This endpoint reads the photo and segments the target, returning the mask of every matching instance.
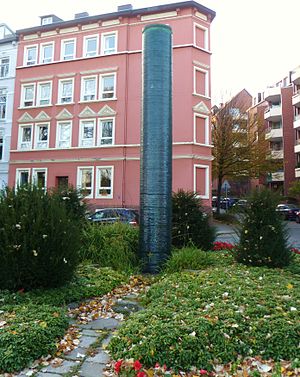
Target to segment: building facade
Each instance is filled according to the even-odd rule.
[[[2,188],[8,184],[8,177],[11,136],[13,109],[14,89],[15,79],[15,72],[17,53],[16,34],[5,24],[0,24],[0,188]]]
[[[173,190],[183,189],[197,191],[204,205],[209,205],[211,196],[211,173],[210,90],[210,25],[216,13],[193,1],[184,2],[134,10],[130,6],[118,8],[118,12],[96,16],[89,16],[85,13],[76,15],[75,20],[63,21],[53,15],[41,17],[41,26],[17,31],[19,41],[17,63],[9,183],[11,187],[30,181],[46,188],[72,185],[82,190],[89,203],[97,208],[111,206],[139,206],[140,136],[142,81],[142,31],[146,25],[156,23],[168,24],[173,30]]]
[[[296,67],[291,73],[291,79],[293,86],[293,98],[292,96],[293,113],[294,117],[293,122],[293,126],[295,134],[295,143],[294,147],[295,157],[295,178],[300,181],[300,66]]]

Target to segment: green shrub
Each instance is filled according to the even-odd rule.
[[[13,190],[7,189],[0,194],[0,289],[16,290],[21,289],[28,290],[37,287],[55,287],[63,284],[72,278],[74,270],[77,264],[80,235],[80,223],[74,219],[56,195],[49,194],[35,187],[26,186]]]
[[[170,259],[165,263],[164,270],[169,273],[175,272],[179,272],[187,269],[194,270],[199,270],[204,269],[215,264],[214,254],[191,247],[181,249],[177,250],[173,250]]]
[[[260,191],[256,190],[252,195],[249,202],[249,206],[245,210],[240,235],[240,242],[237,248],[236,257],[237,261],[245,264],[257,266],[280,267],[287,266],[291,260],[292,254],[288,245],[288,237],[286,228],[279,215],[275,210],[278,199],[276,195],[269,190],[264,190]]]
[[[201,204],[201,200],[197,197],[196,193],[180,190],[176,193],[173,193],[172,200],[172,209],[173,213],[172,224],[172,242],[174,247],[179,248],[192,244],[198,248],[205,250],[210,250],[213,248],[213,244],[215,237],[215,231],[209,222],[209,217],[203,210]]]
[[[82,246],[80,252],[81,261],[88,260],[101,266],[102,267],[110,267],[118,271],[129,272],[137,268],[138,264],[137,252],[138,250],[138,229],[127,224],[119,223],[108,225],[88,224],[83,231],[83,235]]]
[[[85,221],[85,216],[87,208],[82,196],[78,190],[74,189],[71,185],[70,187],[61,189],[56,189],[52,191],[52,195],[57,195],[58,197],[66,208],[68,213],[72,216],[78,221],[83,222]]]
[[[152,285],[144,300],[145,310],[130,316],[110,343],[109,348],[114,359],[134,358],[139,360],[149,368],[157,362],[161,365],[165,364],[169,367],[186,371],[194,367],[201,369],[212,370],[212,365],[233,362],[241,357],[258,356],[265,360],[272,358],[277,361],[282,360],[292,360],[298,356],[299,334],[300,330],[299,315],[296,309],[300,298],[300,278],[288,272],[261,267],[248,267],[241,265],[213,268],[197,273],[177,273],[165,276],[161,281]]]

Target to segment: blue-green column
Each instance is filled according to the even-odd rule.
[[[144,272],[157,273],[165,259],[169,256],[171,249],[172,189],[172,29],[166,25],[156,24],[145,27],[143,34],[143,94],[141,140],[140,202],[140,255],[144,263]]]

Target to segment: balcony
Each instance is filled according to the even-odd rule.
[[[293,125],[295,129],[299,128],[300,126],[300,115],[298,115],[294,117],[294,120]]]
[[[276,172],[271,174],[271,181],[274,182],[284,181],[284,172],[280,171]]]
[[[280,102],[281,96],[281,88],[279,87],[270,87],[269,89],[268,87],[264,93],[265,97],[264,99],[269,102]]]
[[[294,152],[296,153],[300,153],[300,139],[299,139],[297,140],[296,140],[294,148]]]
[[[300,168],[296,168],[295,171],[295,176],[296,178],[300,178]]]
[[[277,122],[281,120],[282,114],[282,110],[281,105],[277,106],[273,106],[267,109],[266,110],[264,114],[264,119],[268,121],[275,122]]]
[[[300,83],[300,66],[298,66],[298,67],[294,69],[291,76],[291,80],[294,84],[299,85]]]
[[[292,105],[298,107],[300,107],[300,91],[299,91],[293,95],[292,100]]]
[[[269,128],[266,133],[265,135],[265,139],[269,140],[274,139],[279,139],[283,137],[283,129],[281,128]]]
[[[271,158],[274,159],[283,159],[283,150],[272,150],[271,153]]]

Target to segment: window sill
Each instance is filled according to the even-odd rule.
[[[210,97],[206,95],[201,94],[194,92],[193,91],[192,95],[195,96],[203,98],[210,100],[211,100],[211,97]]]
[[[113,199],[113,196],[97,196],[96,194],[95,199]]]

